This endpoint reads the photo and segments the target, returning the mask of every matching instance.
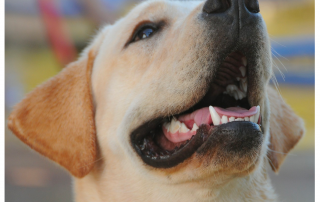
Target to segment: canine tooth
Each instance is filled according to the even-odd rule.
[[[166,129],[168,133],[170,129],[170,122],[166,122],[165,124],[164,122],[164,126]]]
[[[181,122],[181,128],[180,126],[179,132],[186,133],[190,131],[183,122],[182,124]]]
[[[235,121],[244,121],[244,119],[242,118],[239,118],[235,119]]]
[[[191,131],[195,131],[199,128],[195,122],[193,125],[193,127]]]
[[[173,118],[171,122],[170,131],[172,133],[177,133],[175,132],[179,131],[180,127],[181,127],[181,123],[177,120],[174,118]]]
[[[260,107],[258,104],[257,108],[257,112],[254,116],[254,123],[258,123],[258,122],[260,115]]]
[[[247,66],[247,58],[245,57],[243,57],[242,60],[243,65],[246,66]]]
[[[252,116],[250,116],[250,122],[254,122],[254,115]]]
[[[245,117],[245,121],[249,121],[250,120],[249,117]]]
[[[220,125],[220,117],[213,107],[211,106],[209,106],[209,109],[212,120],[214,125]]]
[[[235,121],[235,117],[229,117],[229,122],[231,122]]]
[[[246,73],[246,68],[243,66],[242,66],[238,69],[240,70],[243,77],[245,77]]]
[[[221,119],[221,123],[228,123],[228,119],[227,116],[223,115]]]

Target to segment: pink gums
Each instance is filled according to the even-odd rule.
[[[198,126],[205,124],[209,125],[213,123],[211,117],[209,109],[209,107],[205,107],[205,108],[200,109],[193,112],[192,113],[180,116],[178,119],[180,122],[185,124],[190,131],[183,133],[179,131],[172,133],[169,131],[164,127],[162,127],[164,134],[169,141],[176,143],[185,141],[189,139],[194,135],[196,134],[196,131],[191,131],[192,128],[195,122]],[[221,118],[223,116],[231,117],[235,117],[235,119],[240,118],[249,117],[254,115],[258,112],[257,107],[254,106],[248,110],[243,108],[237,107],[232,107],[224,109],[219,107],[214,107],[214,108]],[[260,116],[259,119],[258,124],[260,121]]]

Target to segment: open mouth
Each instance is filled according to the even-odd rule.
[[[247,70],[248,68],[247,59],[241,52],[232,52],[221,64],[207,93],[197,104],[182,113],[169,117],[159,118],[146,123],[137,128],[131,135],[131,143],[144,162],[154,167],[163,168],[169,168],[178,165],[204,146],[209,137],[215,135],[220,127],[226,129],[233,128],[231,133],[244,133],[241,129],[241,125],[246,128],[246,134],[248,131],[248,127],[252,127],[252,131],[261,132],[261,125],[260,106],[250,106],[247,96],[248,86]]]

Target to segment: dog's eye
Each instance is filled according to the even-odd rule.
[[[134,31],[129,39],[125,45],[126,48],[129,44],[137,42],[141,40],[145,40],[153,36],[159,32],[160,31],[161,31],[165,24],[165,22],[163,21],[161,21],[156,23],[152,22],[143,22],[136,26],[136,27],[134,30]]]
[[[135,42],[137,41],[151,37],[155,32],[156,30],[154,28],[150,27],[144,27],[140,29],[139,30],[135,36],[133,41]]]

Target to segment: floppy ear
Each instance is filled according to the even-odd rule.
[[[28,95],[15,108],[9,117],[8,126],[18,138],[35,150],[69,170],[75,177],[83,177],[92,169],[96,156],[96,148],[94,115],[91,91],[91,74],[93,57],[90,53],[88,57],[84,57],[79,61],[72,63],[56,76],[38,87]]]
[[[91,90],[91,75],[93,63],[97,50],[103,39],[105,34],[101,33],[94,41],[84,52],[79,60],[69,65],[57,75],[38,87],[26,96],[14,109],[9,118],[8,126],[18,138],[35,150],[64,167],[73,175],[80,178],[89,173],[93,167],[96,156],[96,132],[94,118],[94,109]]]
[[[296,115],[292,109],[286,104],[276,90],[268,86],[268,95],[270,103],[270,108],[271,112],[270,117],[270,142],[268,154],[269,162],[274,172],[278,173],[280,167],[289,151],[295,146],[304,134],[304,124],[302,119]]]

